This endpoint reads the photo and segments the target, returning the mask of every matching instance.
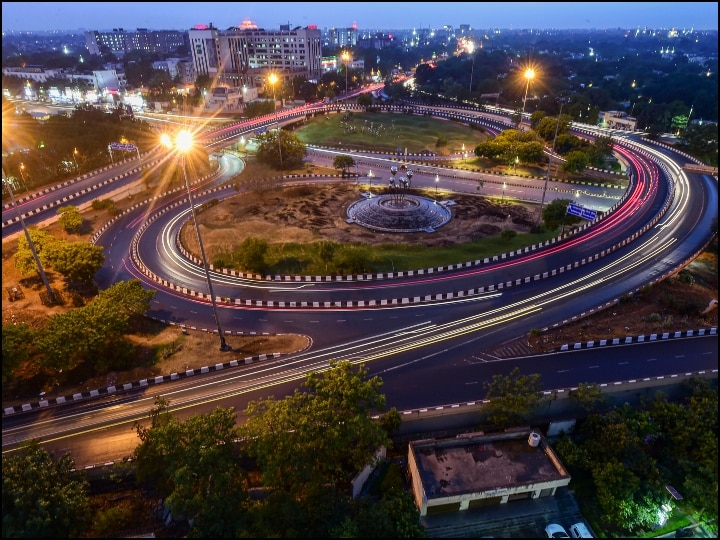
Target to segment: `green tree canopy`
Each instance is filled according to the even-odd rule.
[[[246,411],[248,421],[241,429],[242,436],[249,441],[251,455],[255,456],[262,471],[265,485],[306,500],[332,486],[341,493],[347,493],[350,481],[355,474],[372,461],[375,453],[381,446],[389,446],[391,441],[380,423],[371,416],[385,411],[385,398],[380,392],[381,380],[377,377],[367,379],[367,367],[355,368],[347,361],[337,363],[331,362],[329,370],[321,373],[315,372],[308,374],[303,390],[299,389],[281,401],[270,398],[250,403]]]
[[[567,213],[568,206],[572,201],[568,199],[555,199],[546,205],[543,209],[542,214],[542,218],[546,229],[551,231],[560,228],[563,224],[567,226],[571,226],[581,221],[581,218]]]
[[[56,213],[60,216],[58,221],[63,228],[69,233],[78,233],[83,223],[83,218],[77,207],[71,205],[59,207]]]
[[[280,142],[280,148],[278,145],[278,131],[276,130],[266,132],[255,136],[258,142],[257,159],[262,163],[277,169],[291,169],[299,166],[307,153],[306,145],[300,141],[296,134],[281,129],[279,132]]]
[[[355,166],[355,161],[352,156],[345,154],[341,154],[334,157],[333,163],[333,168],[342,170],[342,176],[345,177],[347,172],[347,169]]]
[[[68,242],[63,244],[53,253],[52,264],[52,268],[70,280],[86,283],[91,283],[95,275],[104,263],[105,259],[104,250],[102,246],[96,246],[86,242]]]
[[[3,538],[58,538],[79,537],[84,531],[89,522],[90,510],[88,499],[88,484],[82,473],[74,471],[74,463],[68,453],[56,459],[39,445],[37,441],[33,441],[27,446],[16,453],[3,456],[2,463],[2,509],[3,519],[2,532]]]
[[[169,411],[169,401],[159,398],[150,414],[150,426],[135,424],[140,443],[134,453],[137,464],[138,479],[158,488],[165,498],[165,502],[174,514],[193,519],[191,536],[210,538],[237,537],[244,528],[246,511],[243,506],[247,499],[246,473],[240,466],[236,456],[238,434],[234,409],[218,407],[210,413],[193,416],[182,422]]]
[[[485,399],[490,400],[485,406],[485,411],[488,419],[495,427],[504,428],[525,424],[545,399],[541,394],[541,382],[539,374],[525,375],[516,367],[507,375],[495,374],[490,382],[483,383],[487,392]]]

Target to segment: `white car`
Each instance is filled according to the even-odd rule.
[[[570,538],[570,537],[564,528],[558,524],[552,523],[545,526],[545,531],[548,538]]]

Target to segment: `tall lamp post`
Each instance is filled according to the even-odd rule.
[[[527,68],[524,73],[524,77],[527,79],[526,84],[525,94],[524,94],[522,110],[519,122],[517,131],[516,144],[520,145],[519,144],[520,140],[520,134],[524,117],[525,110],[529,85],[530,81],[535,77],[535,72],[533,68]],[[516,156],[515,163],[515,171],[519,160],[519,156]]]
[[[526,106],[527,97],[529,86],[530,81],[535,77],[535,71],[531,68],[527,68],[523,75],[527,79],[525,92],[523,101],[522,114],[521,112],[520,122],[519,126],[521,126],[523,122],[524,118],[524,114]]]
[[[280,130],[278,112],[276,104],[275,89],[276,84],[279,80],[278,76],[274,73],[272,73],[268,76],[268,80],[273,88],[273,97],[275,110],[275,114],[277,127],[278,149],[279,153],[280,169],[282,170],[283,167],[282,162],[282,153],[280,135]]]
[[[473,92],[472,91],[472,86],[474,70],[474,58],[475,60],[474,51],[474,47],[475,47],[473,42],[470,42],[467,46],[468,53],[473,56],[472,57],[472,61],[471,74],[469,88],[469,93]]]
[[[47,292],[49,302],[55,304],[55,297],[53,293],[39,257],[26,225],[21,211],[17,206],[16,202],[10,181],[6,178],[4,168],[2,169],[2,181],[6,186],[10,195],[12,203],[17,215],[18,215],[27,241],[39,273]]]
[[[26,194],[29,192],[25,178],[24,173],[25,166],[24,163],[20,163],[20,174]]]
[[[351,57],[349,52],[348,51],[344,51],[341,55],[341,57],[345,63],[345,71],[346,77],[345,94],[347,94],[348,88],[348,71],[349,61]]]
[[[208,265],[194,205],[189,181],[185,163],[187,151],[193,146],[192,135],[188,130],[182,130],[177,134],[174,144],[168,135],[163,135],[161,141],[167,148],[175,148],[180,153],[181,165],[187,192],[190,207],[190,211],[193,219],[201,254],[203,266],[205,273],[212,306],[220,341],[220,351],[228,351],[232,349],[226,342],[221,326],[219,318]]]
[[[536,225],[539,225],[542,217],[542,212],[548,183],[549,179],[553,155],[554,155],[559,128],[563,106],[568,100],[559,97],[560,109],[556,124],[556,128],[553,140],[552,148],[548,158],[548,163],[541,201]]]
[[[438,195],[439,176],[439,174],[436,174],[435,181],[435,199],[437,199]]]

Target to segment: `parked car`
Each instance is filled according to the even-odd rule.
[[[588,528],[583,522],[579,522],[574,524],[569,527],[569,532],[572,538],[593,538],[593,537]]]
[[[545,531],[548,538],[570,538],[570,537],[564,528],[558,524],[552,523],[545,526]]]

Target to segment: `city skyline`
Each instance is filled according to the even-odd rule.
[[[107,3],[64,2],[2,2],[2,33],[21,32],[97,30],[149,28],[156,30],[187,30],[197,25],[213,25],[220,30],[239,25],[245,20],[250,20],[262,28],[273,29],[287,23],[292,27],[314,25],[320,29],[333,28],[385,29],[442,28],[445,24],[457,29],[462,23],[477,29],[632,29],[718,30],[718,2],[663,3],[662,9],[648,9],[648,4],[640,2],[598,2],[576,3],[548,2],[543,3],[527,2],[494,3],[482,2],[451,2],[440,4],[415,4],[410,11],[405,3],[351,2],[336,5],[320,2],[263,2],[235,3],[212,2],[183,4],[182,10],[168,9],[168,4],[159,2],[114,2],[110,11]]]

